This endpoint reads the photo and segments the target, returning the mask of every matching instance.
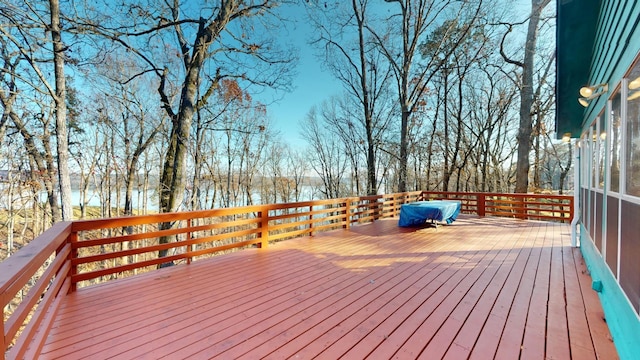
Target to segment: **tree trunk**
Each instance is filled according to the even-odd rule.
[[[221,8],[217,18],[209,27],[205,27],[204,20],[202,19],[194,45],[193,54],[190,61],[186,66],[186,75],[183,83],[179,109],[172,119],[172,129],[161,178],[160,191],[160,207],[162,212],[173,212],[178,211],[184,197],[186,159],[189,142],[191,126],[195,112],[196,97],[198,92],[199,80],[199,74],[208,55],[208,49],[214,38],[214,28],[219,32],[225,27],[229,20],[229,10],[237,5],[235,1],[229,1]],[[162,231],[170,228],[176,223],[162,223],[160,227]],[[171,237],[162,236],[159,240],[160,245],[171,241]],[[157,256],[162,257],[167,256],[167,250],[160,250]]]
[[[560,174],[559,183],[559,194],[563,196],[564,190],[565,182],[571,168],[572,161],[573,157],[573,147],[571,142],[569,142],[568,145],[568,149],[569,149],[567,165],[563,168]],[[578,184],[574,184],[575,187]]]
[[[373,129],[372,112],[369,94],[368,80],[367,73],[369,71],[367,67],[367,61],[365,53],[364,22],[364,8],[360,14],[358,11],[358,7],[355,0],[351,1],[358,26],[360,69],[361,74],[360,79],[360,84],[362,91],[362,98],[365,121],[365,126],[367,141],[367,195],[373,195],[377,194],[377,184],[375,162],[375,146],[373,136]]]
[[[408,133],[408,121],[410,113],[405,103],[402,105],[401,124],[400,154],[399,164],[398,185],[398,191],[403,192],[407,191],[407,174],[408,152],[408,141],[407,137]]]
[[[61,37],[59,0],[50,0],[51,26],[51,34],[53,46],[54,67],[55,81],[56,85],[54,98],[56,106],[56,126],[58,178],[61,198],[62,218],[63,221],[70,221],[73,217],[70,177],[68,165],[68,157],[69,159],[68,146],[67,114],[66,101],[66,87],[64,67],[65,63],[64,58],[64,47]]]
[[[531,150],[532,122],[532,107],[534,98],[533,85],[534,59],[535,56],[539,22],[541,13],[550,0],[532,0],[532,8],[527,31],[525,46],[525,52],[523,66],[522,83],[519,114],[520,118],[517,140],[518,140],[515,193],[526,193],[528,190],[528,181],[530,165],[529,156]]]
[[[443,178],[442,184],[442,191],[448,191],[451,173],[450,171],[449,156],[449,150],[450,146],[449,141],[449,127],[448,104],[448,75],[449,67],[448,62],[443,69],[444,75],[443,107],[443,119],[444,131],[443,135],[444,149]]]

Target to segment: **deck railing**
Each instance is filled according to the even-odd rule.
[[[35,358],[40,351],[55,317],[58,305],[66,294],[82,287],[157,269],[164,266],[185,264],[223,252],[234,251],[247,247],[267,247],[270,242],[303,236],[311,236],[316,232],[349,227],[355,223],[364,223],[399,215],[401,205],[419,200],[440,199],[456,199],[462,202],[462,212],[481,215],[513,216],[519,218],[570,221],[573,208],[573,197],[543,195],[421,192],[416,192],[281,204],[275,204],[208,210],[57,223],[26,246],[0,264],[0,304],[3,310],[3,321],[0,325],[0,360],[19,358]]]
[[[516,194],[494,193],[450,192],[442,192],[426,191],[422,193],[422,199],[427,200],[456,200],[461,201],[462,205],[461,212],[483,216],[498,216],[532,220],[556,221],[569,223],[572,219],[574,206],[572,196],[544,194]]]

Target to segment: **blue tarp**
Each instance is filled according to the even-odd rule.
[[[404,227],[423,224],[426,220],[439,221],[444,221],[448,224],[452,223],[457,217],[461,208],[461,203],[458,201],[420,201],[402,205],[400,211],[400,217],[398,225]]]

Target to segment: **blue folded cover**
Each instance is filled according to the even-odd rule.
[[[461,203],[458,201],[439,201],[421,201],[402,205],[400,211],[400,217],[398,225],[404,227],[423,224],[427,220],[444,221],[448,224],[452,223],[457,217],[461,208]]]

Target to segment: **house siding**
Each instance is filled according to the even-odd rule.
[[[627,88],[623,89],[624,79],[640,61],[640,1],[616,1],[610,0],[601,2],[592,54],[585,55],[584,59],[591,61],[588,84],[608,83],[608,92],[592,100],[583,115],[579,145],[584,148],[579,161],[580,171],[586,183],[581,184],[579,204],[581,211],[580,246],[594,281],[602,284],[600,296],[608,323],[621,359],[635,359],[640,352],[640,198],[625,193],[623,172],[613,177],[620,182],[610,186],[612,149],[609,124],[614,120],[631,121],[627,112]],[[623,137],[614,147],[626,144],[622,149],[624,156],[632,151]],[[595,183],[602,174],[595,174],[596,169],[606,169],[604,185],[601,178]],[[616,97],[615,112],[611,111],[613,105],[607,104]],[[606,139],[598,139],[603,129],[607,134]],[[603,157],[598,146],[604,146],[605,152]],[[618,132],[619,136],[627,137],[628,133]],[[579,88],[573,90],[578,98]],[[571,31],[571,29],[559,29],[558,31]]]

